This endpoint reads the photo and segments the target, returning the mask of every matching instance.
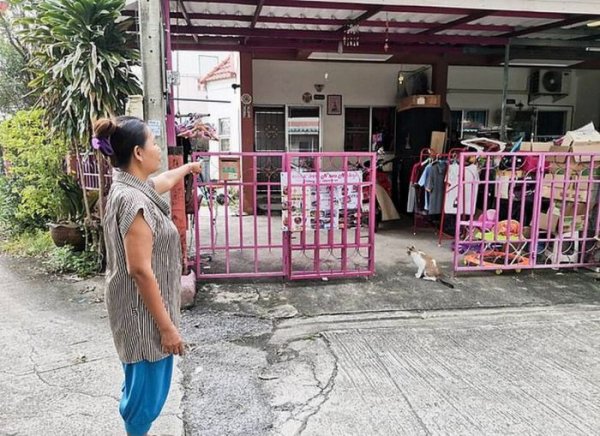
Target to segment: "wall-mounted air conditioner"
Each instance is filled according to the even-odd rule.
[[[539,69],[533,71],[530,77],[529,90],[531,95],[569,95],[571,79],[571,70],[543,69]]]

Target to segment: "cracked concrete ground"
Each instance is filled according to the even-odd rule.
[[[455,290],[415,279],[413,266],[399,250],[394,235],[378,234],[378,275],[369,280],[283,282],[279,281],[208,282],[200,286],[196,307],[183,313],[182,332],[191,349],[178,363],[184,388],[173,397],[153,433],[180,435],[183,424],[186,435],[250,435],[505,434],[582,434],[600,426],[598,408],[600,366],[598,340],[600,289],[593,273],[549,271],[535,274],[477,275],[457,277]],[[121,373],[111,340],[100,293],[82,283],[73,285],[25,272],[26,265],[0,258],[0,338],[8,351],[0,355],[0,434],[37,435],[122,434],[116,404]],[[419,247],[431,253],[436,249],[429,234],[415,237]],[[448,253],[438,259],[448,268]]]
[[[536,434],[553,435],[590,435],[600,426],[600,306],[577,304],[572,305],[421,312],[401,311],[382,313],[342,314],[294,318],[281,321],[197,308],[186,314],[185,332],[195,329],[195,350],[181,362],[187,386],[184,402],[187,435],[440,435],[457,434],[480,435]]]
[[[387,435],[394,434],[427,435],[459,434],[484,435],[529,434],[560,435],[594,435],[600,427],[600,407],[597,401],[600,390],[600,310],[596,308],[569,307],[550,310],[525,309],[507,319],[503,313],[489,314],[484,310],[474,317],[468,314],[458,317],[453,313],[426,320],[402,323],[393,328],[380,328],[366,324],[364,328],[329,332],[324,335],[337,361],[335,387],[303,430],[303,435],[345,435],[352,434]]]
[[[32,273],[22,261],[0,257],[0,340],[3,349],[0,355],[0,435],[21,435],[100,436],[124,434],[118,409],[122,376],[122,369],[112,341],[102,297],[102,279],[85,282],[69,283],[38,273]],[[159,434],[178,436],[182,434],[183,426],[179,410],[181,390],[176,379],[163,414],[156,423],[152,431]]]

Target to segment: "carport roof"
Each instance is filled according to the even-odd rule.
[[[411,4],[389,4],[409,2],[388,2],[384,3],[288,0],[222,0],[218,2],[206,2],[194,0],[170,0],[170,20],[173,49],[250,51],[257,58],[284,59],[306,59],[313,52],[390,54],[389,62],[401,62],[425,60],[442,56],[452,63],[498,65],[503,59],[504,46],[510,41],[512,48],[512,58],[581,60],[580,66],[599,68],[600,61],[600,27],[588,27],[588,23],[600,20],[600,13],[569,13],[550,11],[477,9],[470,7],[444,7],[422,6],[423,2]]]

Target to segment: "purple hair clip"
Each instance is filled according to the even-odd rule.
[[[108,137],[103,137],[99,138],[94,136],[91,143],[93,148],[99,151],[106,156],[112,156],[114,152],[112,146]]]

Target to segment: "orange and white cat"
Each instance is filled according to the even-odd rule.
[[[451,288],[455,286],[444,280],[444,275],[440,270],[435,259],[423,252],[418,250],[413,246],[407,247],[407,254],[410,255],[418,269],[415,277],[430,281],[439,282]]]

